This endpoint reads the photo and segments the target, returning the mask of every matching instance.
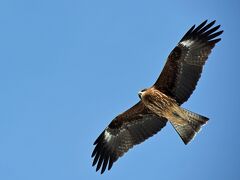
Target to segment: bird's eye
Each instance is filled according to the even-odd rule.
[[[143,92],[147,90],[146,88],[141,91],[142,92]]]

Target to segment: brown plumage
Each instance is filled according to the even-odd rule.
[[[215,44],[221,40],[220,38],[216,38],[224,31],[217,31],[220,27],[220,25],[213,27],[215,20],[209,24],[205,21],[198,26],[199,27],[192,26],[169,55],[165,65],[159,77],[154,85],[147,89],[142,90],[139,94],[141,101],[123,113],[114,118],[113,120],[94,142],[95,148],[92,154],[93,159],[93,166],[97,164],[96,172],[101,168],[101,173],[103,173],[107,167],[110,170],[114,162],[126,152],[135,145],[140,143],[157,133],[166,125],[167,121],[171,123],[185,144],[191,141],[203,124],[207,122],[208,118],[192,112],[180,107],[181,104],[188,100],[195,88],[200,77],[204,65]]]

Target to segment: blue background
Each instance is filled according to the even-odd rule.
[[[240,179],[240,160],[239,119],[240,95],[239,76],[240,6],[237,1],[216,1],[153,1],[125,0],[117,1],[41,0],[37,1],[29,0],[16,1],[12,0],[1,0],[0,6],[0,180],[49,180],[56,179],[61,180],[106,179],[191,179],[200,180],[227,179],[236,180]],[[160,72],[168,55],[186,31],[194,24],[198,24],[207,19],[216,20],[225,32],[222,36],[222,40],[213,51],[206,65],[201,79],[196,90],[184,107],[210,118],[209,122],[189,145],[185,146],[169,123],[159,134],[131,150],[113,166],[112,170],[102,175],[95,173],[95,168],[91,168],[92,160],[90,156],[93,149],[92,144],[99,134],[117,114],[127,109],[138,101],[137,91],[150,86],[154,83]]]

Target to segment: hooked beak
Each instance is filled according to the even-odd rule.
[[[142,94],[141,90],[139,93],[138,91],[138,95],[141,100]]]

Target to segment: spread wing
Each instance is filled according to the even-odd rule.
[[[224,31],[216,31],[219,29],[220,25],[213,27],[215,21],[208,24],[206,20],[197,27],[192,26],[189,30],[183,37],[178,44],[172,51],[168,57],[168,58],[162,72],[154,85],[157,89],[169,96],[173,98],[180,104],[184,103],[190,96],[194,90],[201,75],[202,70],[205,63],[215,44],[221,40],[220,38],[215,39]]]
[[[164,118],[160,118],[146,109],[142,102],[139,102],[131,108],[125,112],[116,117],[100,135],[94,143],[95,148],[92,154],[92,158],[94,156],[93,165],[97,164],[96,172],[102,167],[101,172],[102,174],[108,165],[108,170],[110,170],[114,162],[131,148],[135,145],[140,143],[152,136],[162,129],[166,124],[167,120]]]

